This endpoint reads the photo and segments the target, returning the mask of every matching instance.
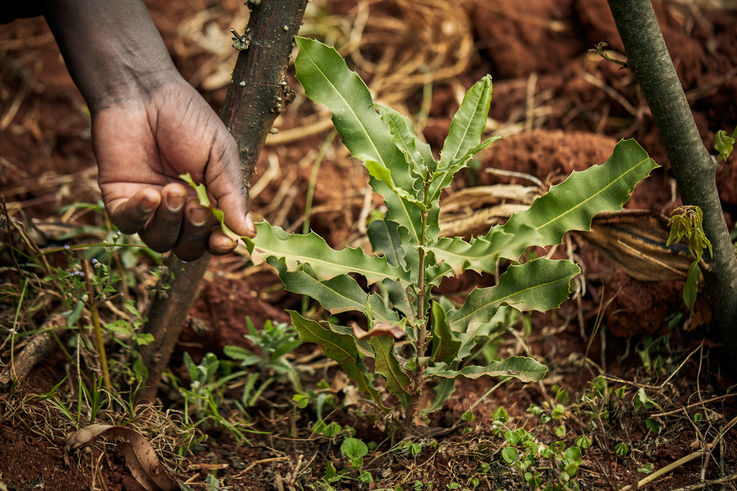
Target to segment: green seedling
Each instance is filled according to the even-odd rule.
[[[458,171],[469,165],[474,156],[498,138],[482,140],[492,96],[492,79],[487,75],[469,89],[453,119],[439,158],[434,157],[429,145],[416,136],[410,120],[394,110],[374,103],[366,86],[334,49],[317,41],[297,37],[299,52],[295,62],[296,73],[308,97],[332,110],[334,125],[352,156],[365,164],[373,190],[383,197],[388,214],[369,223],[368,235],[374,254],[351,248],[333,249],[318,234],[290,234],[265,222],[257,223],[257,237],[245,240],[255,264],[267,262],[276,268],[287,290],[314,298],[333,315],[354,312],[363,317],[362,325],[309,319],[292,310],[290,317],[302,341],[319,343],[379,409],[389,412],[383,390],[395,396],[408,429],[421,409],[423,415],[440,408],[453,391],[457,377],[515,377],[525,382],[541,380],[547,367],[532,358],[518,356],[481,365],[469,362],[488,338],[504,326],[500,312],[510,306],[521,311],[545,311],[556,307],[569,297],[570,282],[581,270],[571,262],[541,258],[517,263],[528,247],[558,244],[568,230],[588,230],[595,213],[620,209],[637,183],[658,166],[634,140],[620,141],[606,163],[573,175],[539,199],[526,211],[513,215],[506,224],[492,227],[487,233],[469,240],[439,236],[439,197]],[[469,270],[492,273],[511,260],[495,286],[473,290],[460,306],[434,294],[432,289],[444,279]],[[421,395],[429,384],[435,392],[434,400],[425,408],[418,408]],[[399,339],[407,347],[402,353],[396,349]],[[206,193],[202,187],[198,194],[204,202]]]
[[[293,395],[292,399],[299,409],[304,409],[311,405],[313,406],[318,420],[323,419],[324,409],[336,406],[336,398],[332,391],[329,384],[325,380],[321,380],[317,385],[316,390],[308,389],[303,392],[299,392]]]
[[[727,160],[732,152],[735,142],[737,139],[737,126],[730,137],[725,130],[718,130],[715,136],[715,148],[719,154],[719,158],[723,161]]]
[[[219,360],[213,353],[207,353],[200,364],[196,364],[186,351],[183,356],[185,365],[191,381],[189,388],[179,387],[175,378],[170,377],[184,398],[184,406],[185,424],[190,424],[190,416],[194,416],[195,420],[191,422],[195,427],[219,426],[230,432],[238,443],[250,443],[245,434],[247,425],[242,421],[232,421],[220,412],[225,400],[224,390],[227,383],[235,378],[245,376],[245,371],[230,373],[222,368],[231,362]]]
[[[700,274],[699,264],[702,259],[704,251],[708,249],[710,256],[713,257],[712,244],[706,236],[703,227],[703,212],[698,206],[690,205],[685,205],[674,209],[668,222],[670,233],[666,245],[685,239],[688,243],[689,252],[694,259],[689,268],[682,295],[684,302],[690,311],[692,311],[697,297]]]
[[[224,351],[227,356],[238,362],[241,368],[254,367],[259,371],[248,374],[243,394],[242,402],[245,407],[253,406],[258,398],[265,389],[279,377],[287,378],[296,392],[302,391],[298,372],[286,356],[302,344],[293,327],[287,324],[267,320],[261,330],[257,330],[249,318],[247,321],[247,326],[249,333],[243,335],[251,344],[258,347],[258,353],[238,346],[225,346]]]

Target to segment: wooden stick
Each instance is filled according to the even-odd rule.
[[[256,7],[251,3],[252,11],[246,33],[248,48],[240,51],[220,116],[235,138],[246,182],[250,181],[259,154],[276,117],[285,107],[292,93],[287,87],[286,72],[293,44],[293,37],[298,31],[308,0],[281,0],[262,2]],[[154,335],[154,342],[141,349],[141,356],[149,377],[135,400],[139,403],[153,402],[162,375],[184,326],[187,316],[210,258],[206,253],[200,260],[185,263],[170,255],[168,275],[163,275],[148,311],[148,320],[143,331]]]
[[[0,376],[0,387],[8,385],[11,381],[22,382],[27,378],[34,366],[46,357],[55,345],[55,340],[52,332],[59,327],[65,324],[66,320],[61,314],[62,309],[58,309],[50,314],[44,321],[40,328],[40,333],[32,337],[17,356],[14,357],[13,364],[4,371]]]

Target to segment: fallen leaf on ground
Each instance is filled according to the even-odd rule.
[[[148,491],[171,490],[177,489],[178,483],[161,464],[152,446],[143,435],[130,428],[118,426],[99,424],[92,424],[68,435],[66,445],[68,451],[77,449],[92,442],[104,433],[115,438],[121,438],[125,440],[119,446],[125,457],[127,465],[131,473],[138,483]]]

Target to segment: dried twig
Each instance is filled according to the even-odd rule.
[[[665,475],[710,452],[723,437],[737,422],[737,416],[726,425],[712,441],[704,447],[687,455],[656,471],[637,482],[634,489],[639,489]],[[621,491],[629,491],[634,488],[630,485],[624,487]]]
[[[253,8],[249,21],[252,38],[249,49],[240,51],[233,74],[233,80],[240,81],[230,85],[220,116],[231,131],[238,145],[240,159],[246,181],[249,182],[258,157],[274,120],[291,96],[284,77],[292,46],[293,35],[297,33],[308,0],[283,0],[279,2],[264,2]],[[162,286],[172,282],[169,290],[155,298],[149,309],[145,331],[153,334],[155,341],[141,349],[141,356],[149,374],[146,385],[138,394],[137,403],[154,401],[161,376],[182,330],[200,282],[207,268],[208,255],[197,261],[186,263],[171,257],[169,266],[173,277],[162,278]]]
[[[60,308],[50,314],[45,320],[40,328],[40,332],[31,338],[18,355],[14,356],[12,364],[0,376],[0,387],[7,385],[12,381],[21,382],[27,378],[34,366],[46,358],[51,350],[55,345],[55,340],[53,332],[65,324],[66,320],[62,315],[62,308]]]

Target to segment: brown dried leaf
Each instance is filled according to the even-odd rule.
[[[366,331],[360,327],[357,323],[352,322],[351,325],[355,337],[359,340],[361,340],[376,336],[387,335],[391,336],[398,340],[404,337],[405,335],[404,329],[400,326],[382,322],[377,322],[370,331]]]
[[[463,189],[452,194],[443,199],[440,206],[440,214],[439,218],[440,234],[444,236],[468,238],[486,233],[491,226],[504,223],[512,214],[527,209],[534,199],[539,196],[539,190],[535,187],[507,184],[480,186]]]
[[[593,244],[630,276],[641,281],[662,281],[685,280],[690,265],[693,261],[684,245],[680,244],[666,245],[669,234],[666,216],[647,210],[624,210],[620,212],[602,213],[594,217],[590,232],[579,232],[584,239]]]
[[[162,465],[159,461],[153,448],[144,436],[132,429],[127,427],[97,424],[93,424],[72,433],[67,437],[66,446],[67,450],[75,450],[92,442],[105,432],[109,436],[125,439],[119,446],[125,457],[129,470],[138,483],[147,490],[154,491],[162,490],[167,491],[177,489],[178,485],[176,481]]]
[[[504,202],[513,201],[518,203],[530,205],[539,194],[539,190],[535,187],[528,187],[519,185],[507,184],[496,184],[498,185],[479,186],[463,189],[450,195],[442,201],[441,208],[441,213],[453,213],[465,209],[477,209]]]

